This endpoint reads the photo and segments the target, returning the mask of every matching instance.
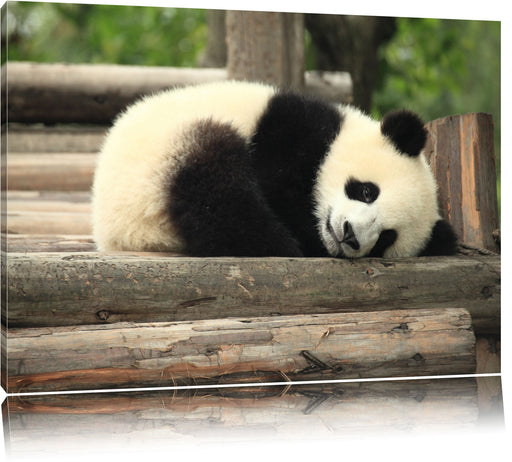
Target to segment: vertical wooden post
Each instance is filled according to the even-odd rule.
[[[264,82],[289,87],[302,88],[304,84],[305,61],[304,54],[304,20],[302,14],[258,12],[228,11],[226,17],[226,26],[228,55],[227,60],[228,77],[234,79]]]
[[[491,114],[470,113],[462,115],[451,116],[435,120],[426,125],[430,134],[425,151],[439,186],[439,197],[441,213],[453,226],[461,241],[469,245],[496,251],[497,247],[491,233],[499,227],[499,221],[497,203],[496,178],[493,135],[494,128]]]

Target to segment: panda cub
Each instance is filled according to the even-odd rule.
[[[398,257],[451,254],[455,252],[456,238],[451,227],[439,216],[434,178],[422,153],[427,134],[422,122],[415,114],[405,111],[389,113],[380,124],[351,106],[332,104],[262,84],[235,82],[223,82],[171,90],[147,97],[136,103],[119,116],[108,134],[100,154],[93,184],[93,234],[99,250],[175,251],[194,256],[267,256]]]

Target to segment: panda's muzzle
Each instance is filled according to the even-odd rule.
[[[343,227],[343,238],[340,242],[349,246],[354,250],[356,251],[360,249],[360,245],[357,239],[353,230],[352,226],[349,221],[345,221]]]
[[[343,238],[340,240],[333,227],[331,221],[329,213],[326,225],[328,231],[331,236],[338,245],[345,244],[352,248],[352,249],[356,251],[360,249],[360,245],[356,237],[352,226],[349,221],[345,221],[343,225]]]

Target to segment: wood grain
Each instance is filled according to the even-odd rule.
[[[230,79],[262,82],[285,87],[291,87],[302,89],[304,85],[305,61],[305,53],[303,36],[304,32],[304,19],[302,14],[273,12],[227,11],[226,18],[227,70]]]
[[[497,251],[498,247],[492,235],[493,231],[499,228],[496,185],[496,173],[494,151],[494,130],[492,118],[489,114],[471,113],[438,119],[426,124],[430,134],[425,151],[434,172],[439,188],[439,197],[442,214],[453,226],[459,237],[464,243],[477,247]]]
[[[7,189],[12,190],[25,190],[82,191],[86,191],[91,188],[97,157],[95,153],[11,153],[8,158]]]
[[[28,123],[74,123],[110,125],[119,112],[144,95],[170,88],[181,87],[187,85],[228,80],[227,69],[201,69],[162,67],[92,64],[65,64],[55,63],[49,64],[22,62],[10,62],[1,66],[3,71],[8,64],[9,121]],[[323,79],[317,72],[306,72],[306,83],[314,83],[306,89],[317,96],[328,97],[335,95],[338,102],[345,101],[351,97],[352,87],[350,76],[345,73],[339,73],[340,79]],[[333,81],[338,88],[333,90]]]
[[[7,356],[8,392],[50,391],[82,389],[185,385],[197,383],[219,383],[220,376],[232,383],[250,379],[257,373],[273,381],[285,381],[345,378],[408,376],[473,373],[475,369],[475,337],[471,327],[471,317],[465,309],[448,309],[441,310],[404,310],[249,318],[237,318],[169,323],[119,323],[113,325],[10,329]]]
[[[179,321],[246,316],[260,316],[376,310],[457,307],[465,308],[471,313],[476,332],[500,333],[500,315],[501,265],[499,257],[431,257],[390,260],[382,259],[342,260],[338,259],[244,258],[197,258],[169,256],[154,254],[134,254],[129,252],[108,255],[96,253],[67,253],[7,254],[9,321],[11,327],[60,326],[120,322]]]

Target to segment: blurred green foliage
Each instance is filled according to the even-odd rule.
[[[98,5],[63,3],[9,2],[8,7],[7,24],[9,35],[8,59],[42,62],[95,63],[109,63],[145,65],[195,66],[200,52],[205,48],[207,33],[205,10],[150,7]]]
[[[493,115],[496,131],[496,140],[500,139],[500,22],[432,19],[410,19],[404,18],[397,21],[397,32],[389,44],[380,50],[380,81],[373,98],[374,113],[378,117],[388,110],[399,107],[408,107],[419,112],[426,121],[449,115],[472,112],[487,112]]]
[[[195,66],[207,43],[206,10],[125,6],[8,2],[7,29],[9,36],[8,59],[15,60],[65,62],[111,63],[145,65]],[[419,113],[426,120],[465,112],[490,112],[495,120],[496,137],[497,171],[500,172],[500,22],[398,18],[397,32],[390,42],[380,49],[379,81],[373,97],[373,115],[379,117],[390,108],[407,107]],[[306,33],[307,61],[311,62],[312,49]]]
[[[380,49],[380,60],[379,83],[373,95],[373,113],[377,118],[388,110],[400,107],[409,108],[419,113],[424,120],[432,120],[449,115],[476,112],[486,112],[492,114],[495,127],[495,146],[498,199],[499,207],[501,202],[501,55],[501,22],[483,21],[400,18],[397,22],[397,32],[391,41]]]

